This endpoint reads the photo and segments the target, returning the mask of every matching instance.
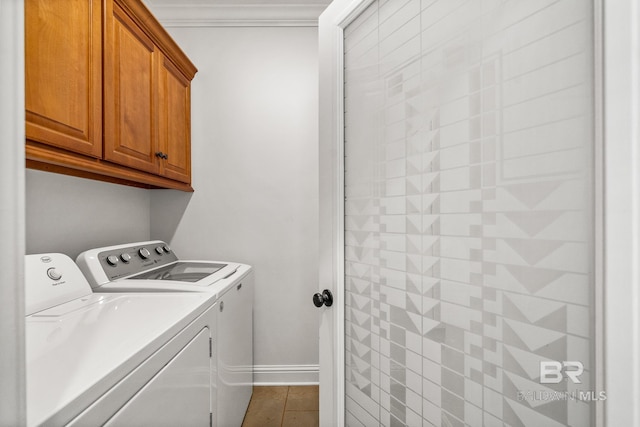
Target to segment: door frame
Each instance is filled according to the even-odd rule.
[[[24,302],[25,210],[25,126],[24,85],[24,2],[20,0],[0,0],[0,95],[0,145],[2,149],[0,161],[0,267],[2,282],[0,286],[0,346],[3,350],[0,354],[0,425],[26,425],[25,335]]]
[[[607,393],[604,410],[605,426],[640,425],[640,409],[636,404],[640,399],[640,125],[640,8],[636,0],[601,0],[603,7],[603,59],[602,63],[603,83],[603,164],[604,254],[604,338],[603,342],[604,358],[604,389]]]
[[[342,427],[345,421],[344,346],[344,161],[343,139],[344,135],[344,61],[343,30],[375,0],[334,0],[319,18],[319,191],[320,201],[319,220],[319,283],[321,287],[330,289],[334,296],[335,304],[329,308],[323,308],[320,316],[319,341],[320,427]]]
[[[640,9],[635,0],[594,0],[595,88],[595,135],[594,178],[596,207],[594,212],[596,245],[595,262],[596,317],[601,317],[595,328],[596,353],[594,383],[598,391],[606,391],[608,399],[596,405],[595,426],[640,425],[640,409],[633,404],[640,399],[640,132]],[[334,0],[319,18],[320,115],[319,134],[320,174],[320,226],[319,283],[333,291],[337,303],[330,309],[323,309],[320,321],[320,426],[343,426],[345,410],[344,369],[344,180],[343,30],[374,0]]]

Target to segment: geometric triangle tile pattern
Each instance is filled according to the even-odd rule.
[[[375,0],[344,30],[345,126],[345,354],[346,424],[356,426],[592,426],[593,402],[581,400],[570,393],[593,390],[594,300],[592,207],[593,103],[592,51],[593,13],[589,3],[575,0],[529,1]],[[544,362],[561,363],[568,360],[582,363],[581,383],[573,383],[562,368],[560,382],[543,381],[541,366]]]

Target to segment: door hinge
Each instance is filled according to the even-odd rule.
[[[210,415],[209,419],[210,423],[210,427],[214,426],[213,425],[213,415],[210,411]]]
[[[210,336],[209,341],[209,356],[212,357],[212,349],[213,345],[212,343],[212,339]]]

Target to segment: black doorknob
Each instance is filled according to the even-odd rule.
[[[333,297],[331,292],[327,289],[326,289],[321,293],[317,293],[313,295],[313,302],[316,307],[322,307],[322,305],[327,305],[325,306],[330,307],[333,303]]]

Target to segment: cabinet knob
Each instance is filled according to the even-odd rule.
[[[155,156],[162,159],[168,159],[168,155],[160,151],[155,153]]]

